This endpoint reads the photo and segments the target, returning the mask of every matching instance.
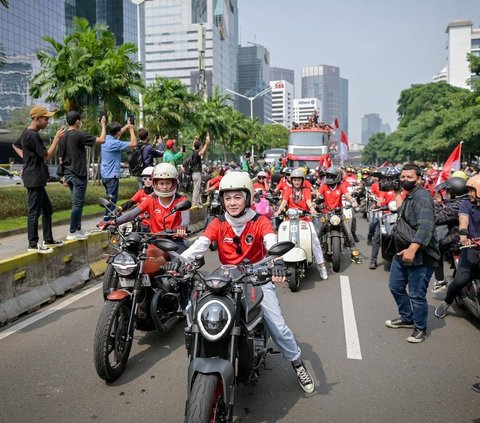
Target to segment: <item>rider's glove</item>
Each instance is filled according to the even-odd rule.
[[[271,273],[272,273],[272,277],[286,277],[287,272],[287,268],[284,263],[283,259],[279,259],[274,262]]]
[[[174,274],[183,274],[183,270],[182,262],[178,260],[173,260],[168,262],[161,268],[167,272]]]
[[[175,237],[183,238],[187,237],[186,236],[187,227],[183,226],[178,226],[176,230]]]
[[[111,220],[109,221],[103,221],[99,222],[96,226],[101,230],[105,230],[110,226],[115,226],[115,222]]]

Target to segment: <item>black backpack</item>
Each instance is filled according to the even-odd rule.
[[[128,162],[129,169],[130,175],[135,176],[141,176],[142,171],[146,166],[143,156],[143,150],[146,145],[142,145],[137,147],[130,156]]]
[[[193,165],[193,160],[192,156],[188,156],[190,157],[185,158],[183,162],[183,165],[185,173],[186,174],[190,176],[193,174],[193,170],[192,163]]]

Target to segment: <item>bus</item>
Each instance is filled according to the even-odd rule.
[[[273,164],[281,158],[286,156],[286,149],[282,148],[274,148],[272,149],[264,150],[262,154],[263,160],[264,158],[265,163]]]
[[[295,168],[300,167],[316,168],[319,164],[320,157],[329,152],[329,139],[331,134],[331,130],[317,127],[305,129],[303,128],[294,128],[290,130],[289,139],[287,150],[287,159],[288,165]]]

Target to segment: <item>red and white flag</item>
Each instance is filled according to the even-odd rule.
[[[461,147],[463,142],[462,140],[453,151],[445,163],[441,171],[436,184],[437,185],[449,179],[451,171],[460,170],[461,164]]]
[[[319,159],[319,166],[322,167],[322,166],[327,169],[331,167],[332,165],[331,159],[329,153],[327,153],[322,155],[321,155]]]
[[[390,165],[388,161],[386,161],[382,163],[380,167],[388,167]]]
[[[348,156],[349,145],[348,144],[348,139],[347,135],[344,130],[341,131],[340,144],[340,162],[342,165],[347,158]]]
[[[339,121],[337,116],[332,123],[331,125],[335,130],[338,129],[339,129]]]

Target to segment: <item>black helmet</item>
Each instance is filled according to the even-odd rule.
[[[461,177],[451,177],[447,182],[447,186],[445,187],[449,190],[450,194],[450,198],[454,198],[468,193],[468,189],[466,186],[466,180]]]
[[[285,167],[282,171],[283,174],[287,176],[288,175],[290,175],[293,170],[293,168],[291,167]]]
[[[325,183],[328,185],[335,185],[341,183],[343,178],[342,171],[339,167],[333,166],[326,171],[325,178]]]
[[[373,174],[373,176],[382,179],[392,179],[399,175],[400,171],[395,167],[381,167],[378,169]]]

